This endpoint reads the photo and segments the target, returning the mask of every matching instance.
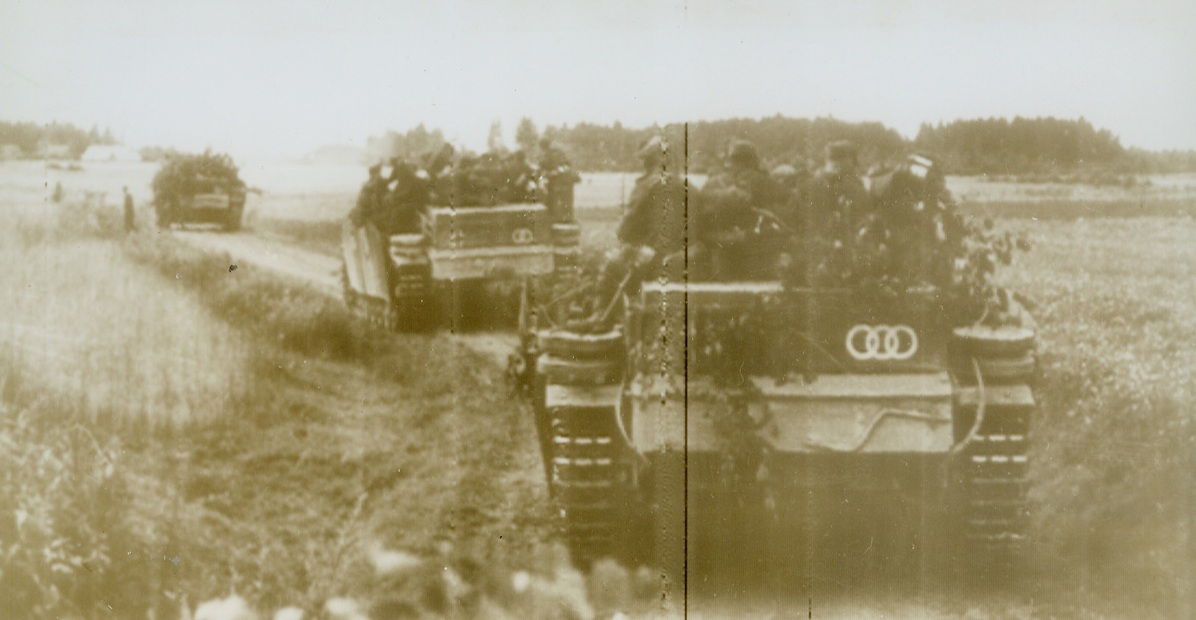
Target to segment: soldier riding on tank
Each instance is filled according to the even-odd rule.
[[[592,314],[581,322],[596,330],[612,317],[605,315],[604,310],[619,292],[635,292],[640,282],[650,279],[662,278],[679,283],[686,278],[689,204],[686,183],[670,170],[669,143],[663,136],[653,136],[643,143],[636,154],[643,164],[643,173],[636,181],[616,232],[620,247],[607,253],[593,294],[588,301]]]
[[[430,190],[427,177],[413,165],[397,159],[392,159],[391,188],[384,200],[387,215],[385,230],[386,234],[411,234],[420,232],[420,213],[428,204],[430,197]]]
[[[574,221],[573,186],[580,182],[581,177],[572,167],[566,154],[562,149],[546,137],[539,143],[542,155],[539,165],[541,180],[546,193],[545,203],[553,217],[554,222],[563,223]]]
[[[679,254],[685,250],[687,195],[684,182],[669,169],[669,144],[663,137],[655,136],[644,143],[637,154],[643,165],[643,173],[636,181],[617,232],[618,239],[629,246],[649,248],[653,256],[652,265],[657,268],[679,260]]]
[[[771,234],[787,228],[775,212],[783,205],[785,197],[779,186],[761,166],[759,155],[754,145],[746,141],[734,141],[728,150],[724,169],[710,179],[700,192],[696,236],[702,245],[697,279],[732,280],[770,279],[775,273],[776,263],[782,250],[782,235]]]
[[[356,224],[361,225],[367,223],[372,223],[377,226],[381,218],[383,203],[387,190],[387,182],[381,175],[382,164],[378,163],[370,167],[368,172],[369,176],[367,180],[363,185],[359,193],[355,208],[350,212],[350,219]]]
[[[835,141],[826,146],[826,163],[803,188],[804,226],[801,243],[805,283],[829,285],[850,281],[864,275],[879,260],[874,256],[878,248],[876,215],[871,198],[859,172],[858,147],[849,141]]]

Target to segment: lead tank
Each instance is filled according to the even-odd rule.
[[[807,544],[816,546],[824,524],[849,517],[841,508],[913,525],[916,531],[880,531],[889,552],[899,556],[937,536],[979,558],[1015,557],[1026,539],[1029,432],[1038,405],[1033,390],[1036,368],[1034,320],[1014,295],[995,287],[981,314],[964,321],[946,309],[959,302],[950,290],[927,283],[895,289],[864,282],[856,286],[809,286],[781,281],[697,282],[648,280],[623,297],[621,316],[608,324],[546,325],[551,309],[535,308],[523,342],[530,342],[536,368],[529,382],[547,481],[574,559],[582,565],[609,555],[662,568],[669,597],[684,598],[684,568],[705,553],[719,553],[719,538],[739,540],[735,553],[770,553],[746,539],[786,525],[808,533]],[[815,506],[832,507],[816,517]]]

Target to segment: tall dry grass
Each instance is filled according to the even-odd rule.
[[[216,418],[249,390],[247,366],[250,350],[242,335],[219,321],[191,299],[181,283],[172,283],[130,261],[118,246],[103,238],[120,234],[113,213],[98,213],[70,205],[51,220],[34,215],[6,213],[0,220],[0,259],[6,266],[0,275],[0,349],[0,366],[18,370],[25,387],[85,415],[106,415],[158,425]]]
[[[182,533],[196,528],[171,480],[172,457],[163,458],[154,437],[171,444],[182,432],[222,419],[251,395],[253,350],[240,333],[224,325],[192,300],[183,287],[129,261],[115,240],[123,236],[119,213],[114,206],[74,204],[5,209],[0,217],[0,359],[0,577],[4,617],[140,617],[172,596],[161,577]]]

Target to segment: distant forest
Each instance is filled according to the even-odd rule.
[[[934,156],[950,174],[1028,175],[1074,177],[1094,174],[1137,174],[1196,171],[1196,151],[1153,152],[1125,148],[1111,131],[1096,128],[1084,119],[1029,118],[961,120],[946,124],[924,125],[912,142],[879,122],[852,123],[831,118],[802,119],[776,116],[759,119],[732,119],[669,125],[663,128],[627,128],[617,122],[609,126],[586,123],[546,127],[539,133],[530,119],[523,119],[516,136],[521,149],[535,144],[536,136],[548,137],[567,151],[578,169],[592,171],[634,171],[640,167],[635,156],[638,146],[655,133],[663,132],[673,144],[677,167],[687,164],[691,173],[713,170],[727,145],[736,138],[753,142],[768,165],[787,164],[806,169],[820,166],[825,145],[833,140],[851,140],[859,145],[864,166],[880,163],[913,151]]]
[[[978,119],[934,125],[924,124],[913,142],[913,148],[934,155],[954,174],[1005,174],[1012,175],[1066,173],[1083,170],[1117,173],[1150,173],[1196,171],[1196,151],[1176,152],[1150,152],[1138,149],[1126,149],[1109,130],[1094,128],[1087,120],[1064,120],[1052,118],[1018,119]]]
[[[78,159],[90,145],[112,145],[118,142],[107,127],[101,132],[95,125],[88,131],[67,123],[56,123],[45,124],[29,122],[10,122],[0,121],[0,145],[14,145],[20,148],[22,157],[39,157],[47,153],[46,147],[55,146],[66,146],[69,158]]]

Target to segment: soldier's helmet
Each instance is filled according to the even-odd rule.
[[[844,164],[852,166],[858,165],[858,149],[854,143],[844,140],[827,143],[826,150],[826,156],[829,161],[839,164]]]
[[[369,167],[368,171],[371,178],[380,176],[382,167],[382,163],[378,163]]]
[[[643,143],[637,153],[637,157],[642,160],[647,160],[652,158],[661,157],[667,153],[668,145],[666,140],[661,135],[654,135]]]
[[[759,154],[754,144],[750,142],[742,140],[737,140],[732,143],[728,150],[728,161],[732,166],[740,168],[758,168],[760,164]]]

